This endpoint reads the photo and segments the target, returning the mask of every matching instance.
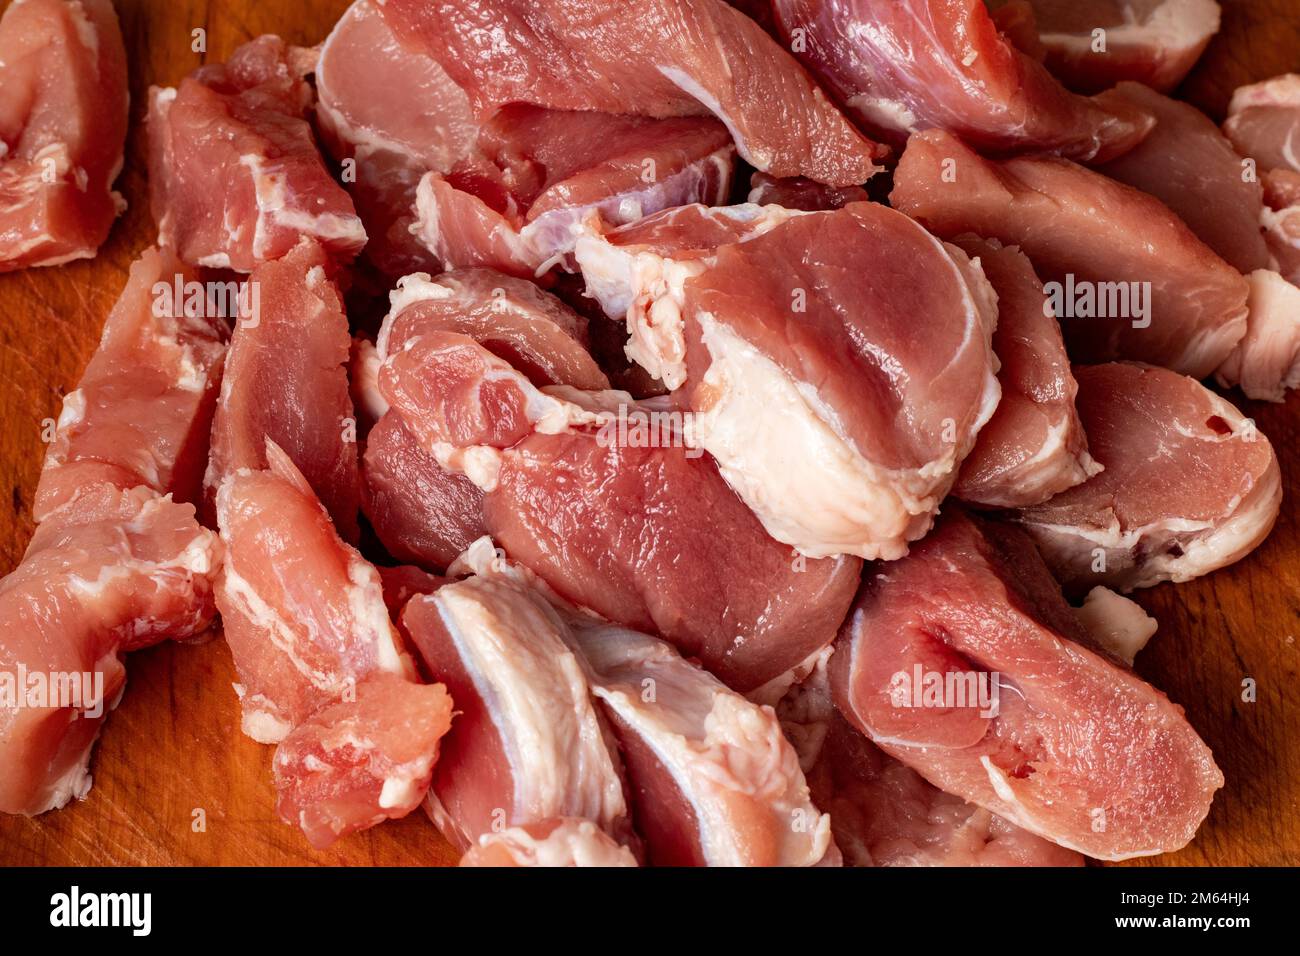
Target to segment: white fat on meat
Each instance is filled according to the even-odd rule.
[[[611,716],[622,742],[634,788],[651,796],[637,809],[677,817],[665,826],[642,827],[651,859],[664,860],[664,848],[653,834],[676,829],[676,840],[692,844],[699,861],[711,866],[779,865],[811,867],[835,855],[828,818],[812,805],[797,755],[783,735],[774,711],[746,700],[656,638],[612,626],[578,625],[570,633],[587,666],[592,688]],[[655,799],[665,791],[676,791],[691,811],[691,820],[681,819],[669,804]],[[651,754],[653,759],[635,758],[628,750]]]
[[[1137,603],[1105,587],[1096,587],[1089,592],[1081,606],[1075,610],[1076,617],[1098,645],[1131,666],[1136,656],[1145,646],[1158,629],[1158,622],[1144,611]]]
[[[1223,387],[1239,386],[1250,399],[1282,402],[1288,390],[1300,387],[1300,289],[1275,272],[1268,270],[1258,270],[1247,276],[1250,285],[1246,336],[1215,374],[1216,381]]]
[[[573,817],[526,826],[511,827],[501,831],[482,835],[477,844],[461,859],[460,866],[522,867],[535,868],[590,868],[635,867],[639,864],[631,851],[604,832],[593,821]]]

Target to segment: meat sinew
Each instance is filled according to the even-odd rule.
[[[1210,752],[1173,703],[1093,645],[1028,538],[1012,526],[982,523],[953,509],[909,556],[868,576],[830,661],[831,684],[837,708],[876,744],[945,791],[968,800],[1058,844],[1100,859],[1115,860],[1176,850],[1191,840],[1223,779]]]
[[[577,624],[569,632],[586,665],[594,694],[601,701],[616,731],[632,787],[636,822],[651,864],[685,866],[807,866],[838,863],[839,855],[830,836],[830,819],[813,807],[796,753],[784,737],[773,709],[747,701],[661,640],[617,627]]]
[[[1225,360],[1246,333],[1246,280],[1198,239],[1185,224],[1157,199],[1066,160],[1052,157],[1013,159],[1001,162],[983,159],[947,133],[933,131],[912,136],[897,171],[890,201],[938,235],[948,239],[967,232],[1020,246],[1050,290],[1071,356],[1076,361],[1140,360],[1200,378],[1209,375]]]
[[[1168,580],[1185,581],[1232,563],[1253,550],[1269,533],[1277,516],[1282,496],[1278,462],[1269,441],[1233,406],[1192,379],[1161,369],[1125,363],[1075,368],[1079,387],[1078,406],[1093,456],[1105,466],[1100,475],[1039,505],[1018,511],[1015,519],[1032,535],[1054,573],[1071,590],[1081,593],[1098,584],[1127,591]]]
[[[48,266],[94,256],[126,202],[110,188],[122,167],[128,120],[128,90],[125,52],[116,14],[111,0],[27,0],[11,3],[0,20],[0,273],[31,266]]]
[[[1126,105],[1102,104],[1067,92],[1043,66],[1018,50],[998,28],[981,0],[775,0],[779,25],[799,57],[828,85],[838,100],[867,130],[901,144],[910,133],[928,129],[948,130],[978,149],[1000,152],[1049,151],[1080,160],[1103,159],[1123,153],[1142,139],[1152,123],[1144,113]]]
[[[151,205],[159,230],[159,244],[172,247],[186,263],[249,272],[258,264],[287,254],[304,235],[314,237],[335,257],[351,260],[366,242],[366,234],[349,197],[326,170],[305,115],[312,94],[281,39],[265,35],[238,48],[227,63],[204,65],[175,88],[150,89],[149,117]]]

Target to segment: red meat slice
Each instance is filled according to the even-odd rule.
[[[1075,369],[1079,385],[1078,408],[1094,456],[1105,468],[1100,474],[1042,504],[1019,511],[1016,519],[1034,538],[1052,570],[1071,591],[1082,593],[1099,584],[1127,591],[1168,580],[1185,581],[1227,565],[1245,556],[1267,536],[1278,514],[1282,496],[1278,462],[1269,441],[1236,408],[1195,381],[1165,370],[1126,364],[1109,364]]]
[[[1012,527],[986,524],[951,510],[906,559],[886,565],[867,578],[829,664],[834,701],[846,718],[886,751],[947,792],[977,804],[1056,843],[1097,858],[1115,860],[1176,850],[1192,839],[1223,779],[1210,752],[1173,702],[1094,648],[1028,538]],[[918,691],[933,684],[967,688],[982,678],[1000,688],[996,705],[951,693],[921,696]]]
[[[159,244],[173,247],[186,263],[251,272],[258,264],[286,255],[304,235],[316,239],[336,258],[351,260],[367,240],[348,194],[330,177],[316,148],[312,130],[304,118],[311,91],[299,74],[282,40],[265,35],[237,49],[227,63],[203,66],[174,89],[150,89],[149,117],[151,202],[159,230]]]
[[[1083,161],[1118,156],[1137,144],[1151,127],[1150,118],[1125,104],[1101,104],[1067,92],[1046,68],[1017,49],[1000,31],[981,0],[776,0],[775,7],[782,31],[801,58],[866,129],[901,145],[909,133],[930,129],[947,130],[978,149],[1002,153],[1047,151]]]
[[[1154,198],[1061,158],[1022,158],[999,162],[983,159],[946,133],[934,131],[913,136],[896,172],[891,202],[941,237],[950,238],[968,232],[1017,246],[1029,257],[1043,282],[1057,284],[1058,297],[1073,314],[1057,310],[1072,359],[1087,362],[1130,359],[1167,367],[1198,378],[1210,375],[1234,349],[1246,332],[1247,281],[1210,250],[1168,208]],[[1088,309],[1074,308],[1083,294],[1073,289],[1092,292],[1094,305],[1109,302],[1107,317],[1087,316]],[[1133,306],[1144,300],[1145,316]]]
[[[287,454],[327,508],[345,540],[357,541],[360,491],[355,416],[346,373],[351,344],[344,305],[330,273],[331,263],[323,247],[306,237],[286,257],[257,266],[243,289],[213,428],[211,458],[204,483],[209,508],[224,478],[240,469],[265,469],[268,438]]]
[[[31,266],[46,266],[94,256],[126,202],[110,188],[121,169],[128,118],[127,62],[116,13],[110,0],[27,0],[10,4],[0,20],[0,273]]]

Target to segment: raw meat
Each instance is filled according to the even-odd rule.
[[[577,257],[591,290],[612,311],[625,302],[633,357],[676,388],[678,401],[692,413],[690,440],[714,456],[725,479],[774,537],[813,558],[842,554],[891,559],[905,553],[907,542],[923,535],[980,429],[993,413],[999,394],[990,339],[997,318],[994,293],[963,252],[938,242],[916,223],[880,204],[854,203],[837,211],[792,214],[775,207],[673,211],[578,246]],[[712,233],[740,238],[706,250],[700,241]]]
[[[1099,472],[1100,467],[1087,452],[1087,440],[1074,405],[1077,388],[1055,316],[1029,261],[1015,248],[972,237],[959,238],[956,244],[978,262],[998,295],[998,324],[993,337],[993,348],[1001,364],[998,376],[1003,394],[995,412],[979,434],[973,449],[963,462],[952,494],[972,504],[1009,507],[1037,504]]]
[[[476,574],[409,601],[400,619],[431,673],[451,690],[458,713],[435,772],[427,808],[444,835],[464,852],[486,834],[555,817],[574,816],[589,819],[622,842],[632,839],[621,767],[589,695],[582,668],[566,643],[568,626],[523,572],[496,557],[489,539],[482,539],[466,559]]]
[[[122,654],[172,638],[183,639],[201,634],[213,620],[212,580],[221,551],[215,535],[196,524],[193,505],[175,503],[141,486],[125,491],[103,481],[85,488],[76,503],[40,525],[19,567],[0,582],[0,672],[7,678],[0,686],[0,812],[34,815],[65,805],[72,797],[84,798],[92,785],[87,763],[107,711],[115,707],[126,685]]]
[[[1105,468],[1098,476],[1041,504],[1016,512],[1016,520],[1032,535],[1054,573],[1072,591],[1081,593],[1098,584],[1126,592],[1168,580],[1185,581],[1227,565],[1245,556],[1267,536],[1278,514],[1282,494],[1277,460],[1269,441],[1236,408],[1194,380],[1162,369],[1126,364],[1109,364],[1074,369],[1079,384],[1078,407],[1093,455]]]
[[[884,750],[945,791],[979,805],[1062,846],[1102,859],[1115,860],[1176,850],[1192,839],[1223,779],[1209,751],[1172,702],[1093,646],[1028,538],[1011,526],[981,523],[953,509],[905,559],[884,566],[866,580],[829,663],[834,702],[847,719]]]
[[[861,564],[857,558],[808,559],[775,542],[721,478],[714,463],[669,438],[647,447],[617,440],[617,433],[582,431],[554,435],[534,434],[503,454],[498,486],[484,498],[486,528],[509,555],[537,574],[567,600],[625,626],[663,636],[737,690],[749,691],[783,675],[830,641],[853,595]]]
[[[1251,399],[1282,402],[1288,390],[1300,387],[1300,288],[1270,270],[1257,270],[1247,277],[1250,287],[1248,303],[1248,329],[1245,337],[1216,373],[1216,380],[1224,387],[1240,386],[1243,393]]]
[[[110,0],[27,0],[11,3],[0,20],[0,273],[32,266],[48,266],[94,256],[126,203],[111,187],[121,169],[128,119],[128,94],[125,52],[116,14]]]
[[[803,176],[834,186],[857,185],[874,175],[881,149],[855,131],[787,52],[752,21],[720,0],[654,0],[638,4],[610,4],[601,0],[477,0],[460,4],[430,5],[418,0],[388,0],[379,8],[402,43],[434,57],[467,94],[478,118],[484,122],[508,104],[523,103],[555,110],[580,110],[663,118],[714,115],[727,126],[742,156],[758,169],[780,177]],[[653,38],[653,43],[633,42],[636,37]]]
[[[1263,190],[1257,177],[1247,176],[1241,158],[1217,126],[1195,107],[1170,99],[1138,83],[1125,82],[1098,98],[1103,101],[1129,102],[1158,118],[1151,134],[1134,149],[1119,158],[1095,167],[1099,172],[1157,198],[1181,218],[1206,245],[1240,272],[1247,273],[1268,266],[1269,253],[1260,224],[1264,208]]]
[[[103,482],[124,490],[141,485],[188,503],[196,501],[208,450],[208,438],[226,347],[227,329],[214,303],[201,291],[195,296],[195,276],[168,251],[148,250],[131,267],[128,282],[103,327],[100,343],[75,390],[67,393],[36,493],[33,517],[42,522]]]
[[[317,239],[333,256],[350,261],[366,242],[366,234],[347,193],[330,177],[317,150],[312,131],[303,116],[312,96],[281,39],[264,35],[237,49],[226,64],[206,64],[174,88],[150,88],[149,119],[151,204],[159,229],[159,244],[172,247],[186,263],[250,272],[259,264],[286,255],[304,235]]]
[[[415,216],[416,187],[425,172],[447,173],[472,150],[479,129],[466,97],[434,59],[400,45],[371,0],[359,0],[349,7],[321,47],[315,78],[317,97],[316,120],[334,160],[354,160],[354,182],[347,184],[370,239],[363,254],[384,274],[395,277],[436,268],[436,259],[410,232]]]
[[[1076,616],[1094,642],[1118,659],[1132,667],[1135,658],[1158,629],[1158,622],[1147,614],[1137,603],[1105,587],[1094,587],[1075,611]]]
[[[1083,864],[1081,855],[1057,846],[977,806],[938,790],[912,769],[884,753],[838,714],[832,701],[826,666],[828,654],[823,657],[807,679],[789,691],[776,708],[784,731],[798,752],[815,803],[830,815],[834,839],[849,866],[1075,866]]]
[[[418,807],[426,794],[439,751],[439,743],[452,724],[452,701],[442,684],[422,685],[391,675],[379,675],[356,686],[355,698],[324,707],[297,727],[278,745],[273,762],[279,816],[287,823],[300,827],[313,847],[324,848],[350,833],[405,815]]]
[[[1020,246],[1051,293],[1071,356],[1076,361],[1140,360],[1203,379],[1218,367],[1246,334],[1246,279],[1203,244],[1168,208],[1152,197],[1065,160],[1051,157],[1014,159],[1002,162],[984,160],[947,133],[933,131],[912,136],[896,173],[891,202],[941,237],[950,238],[968,232]]]
[[[850,203],[870,200],[866,190],[859,186],[851,186],[839,188],[829,187],[803,177],[778,179],[756,171],[751,178],[751,187],[746,202],[758,205],[776,205],[788,209],[811,211],[820,211],[838,209]]]
[[[267,439],[283,449],[330,513],[344,540],[357,542],[360,490],[357,454],[357,425],[346,373],[351,345],[346,314],[325,248],[306,236],[285,257],[258,265],[242,289],[240,313],[235,325],[213,428],[211,457],[205,478],[205,495],[210,510],[221,482],[239,469],[265,469]]]
[[[692,202],[720,204],[729,192],[735,151],[724,126],[716,120],[696,117],[656,119],[591,112],[565,112],[514,104],[503,109],[481,129],[474,154],[445,176],[431,171],[421,180],[416,196],[417,218],[413,232],[446,268],[486,266],[524,277],[545,273],[571,251],[578,224],[592,214],[611,225],[620,225],[661,210]]]
[[[617,627],[578,624],[569,632],[586,665],[594,694],[600,699],[616,731],[632,785],[636,824],[645,839],[650,864],[664,866],[809,866],[839,862],[831,835],[830,819],[813,807],[796,753],[783,736],[774,711],[746,700],[659,639]]]
[[[378,674],[395,674],[412,680],[416,673],[389,618],[378,572],[339,538],[325,510],[307,482],[284,452],[269,441],[266,450],[267,470],[238,470],[224,480],[216,496],[218,522],[227,551],[216,598],[240,681],[236,688],[242,702],[244,733],[261,743],[278,743],[320,709],[354,694],[358,684]]]
[[[1082,161],[1115,157],[1134,147],[1150,129],[1151,121],[1143,112],[1121,104],[1103,104],[1068,93],[1044,67],[1014,47],[998,28],[980,0],[775,0],[780,28],[802,60],[813,70],[854,118],[869,131],[901,146],[908,134],[927,129],[947,130],[977,149],[1001,153],[1048,151]]]
[[[392,619],[397,620],[408,601],[415,596],[432,593],[448,581],[447,579],[410,565],[403,565],[392,567],[377,567],[381,580],[385,603]]]
[[[620,845],[591,821],[573,818],[559,818],[485,834],[462,857],[459,865],[463,867],[634,867],[638,865],[635,857],[627,847]]]
[[[363,460],[366,515],[387,552],[398,560],[410,561],[424,568],[445,569],[475,540],[486,533],[482,517],[483,493],[468,477],[441,467],[404,426],[399,413],[388,412],[369,434]]]
[[[1123,81],[1136,81],[1161,92],[1170,92],[1189,73],[1220,26],[1221,9],[1214,0],[1029,0],[1049,69],[1069,88],[1082,93],[1097,93]],[[1000,7],[1007,0],[995,0],[990,6]]]

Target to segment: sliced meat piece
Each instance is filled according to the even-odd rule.
[[[830,661],[834,702],[846,718],[880,747],[947,792],[977,804],[1058,844],[1100,859],[1116,860],[1177,850],[1192,839],[1223,779],[1210,752],[1173,702],[1094,647],[1028,538],[1010,525],[985,524],[952,509],[906,559],[883,566],[867,578]]]
[[[284,822],[300,827],[313,847],[322,849],[349,834],[387,820],[401,818],[419,806],[428,789],[441,740],[452,724],[452,701],[442,684],[422,685],[391,675],[379,675],[356,686],[355,698],[326,706],[294,729],[277,747],[273,763],[279,816]]]
[[[623,843],[632,838],[621,768],[605,727],[593,705],[581,665],[566,644],[568,625],[524,575],[494,557],[490,541],[482,541],[486,556],[475,559],[476,574],[409,601],[400,618],[431,674],[448,685],[458,712],[435,772],[427,808],[444,835],[463,851],[476,843],[481,835],[570,815],[589,819]]]
[[[1165,370],[1128,364],[1108,364],[1074,369],[1079,384],[1078,407],[1093,455],[1105,468],[1100,474],[1040,505],[1018,511],[1015,518],[1035,540],[1055,575],[1073,592],[1081,593],[1098,584],[1126,592],[1166,581],[1186,581],[1235,562],[1259,545],[1271,530],[1282,500],[1278,462],[1269,441],[1236,408],[1192,379]]]
[[[1239,271],[1245,273],[1268,266],[1269,253],[1260,224],[1265,202],[1259,178],[1245,175],[1242,159],[1214,122],[1194,107],[1166,97],[1139,83],[1125,82],[1098,98],[1103,101],[1129,102],[1158,118],[1155,128],[1141,144],[1123,156],[1094,168],[1106,175],[1159,199],[1183,220],[1207,246]]]
[[[916,772],[883,752],[853,727],[834,708],[826,665],[829,655],[824,653],[811,674],[783,697],[776,707],[784,731],[799,753],[814,802],[830,815],[834,839],[849,866],[1079,866],[1083,858],[968,802],[937,789]]]
[[[724,126],[714,119],[695,117],[657,119],[592,112],[564,112],[519,104],[506,107],[481,128],[474,153],[445,176],[430,171],[417,190],[415,235],[446,268],[488,266],[527,278],[545,272],[571,251],[577,224],[592,215],[615,227],[660,210],[694,202],[720,204],[729,193],[735,152]]]
[[[609,389],[609,382],[587,349],[587,319],[531,282],[486,269],[469,269],[445,273],[435,278],[422,274],[404,276],[391,296],[392,305],[376,344],[381,360],[398,352],[412,339],[426,332],[445,331],[469,336],[497,356],[505,360],[539,386],[563,384],[594,391]]]
[[[992,344],[1000,365],[1001,399],[994,414],[980,432],[974,446],[962,464],[953,493],[963,500],[977,505],[1011,507],[1039,503],[1097,473],[1101,468],[1088,453],[1086,436],[1074,405],[1077,388],[1055,316],[1028,259],[1016,249],[993,241],[964,236],[955,243],[977,261],[998,295],[998,321]]]
[[[486,533],[482,515],[484,492],[465,476],[442,467],[404,426],[399,413],[387,413],[369,434],[363,464],[366,515],[385,549],[397,560],[410,561],[424,568],[445,569],[475,540]]]
[[[251,272],[257,265],[287,254],[304,235],[317,239],[333,256],[350,261],[365,244],[366,234],[349,197],[326,170],[304,115],[311,98],[310,88],[293,67],[285,44],[277,37],[263,36],[237,49],[226,64],[211,64],[200,68],[174,88],[150,90],[149,117],[151,204],[159,229],[159,244],[172,247],[186,263]]]
[[[306,237],[283,258],[258,265],[242,289],[240,315],[236,322],[213,427],[211,457],[205,478],[205,495],[210,507],[223,480],[240,469],[260,470],[267,467],[266,451],[268,438],[284,451],[326,507],[344,539],[355,543],[359,536],[358,519],[360,488],[357,453],[357,424],[346,373],[351,347],[347,317],[325,248]]]
[[[638,865],[632,852],[609,836],[592,821],[574,818],[559,818],[485,834],[461,858],[459,866],[466,867],[633,867]]]
[[[565,599],[636,630],[660,634],[739,691],[748,691],[779,677],[829,642],[851,598],[861,566],[858,558],[806,559],[769,538],[756,518],[729,489],[711,460],[679,446],[634,447],[588,431],[533,435],[503,454],[499,483],[483,502],[486,527],[507,553],[541,577]]]
[[[1021,158],[1000,162],[983,159],[947,133],[934,131],[913,136],[896,172],[892,203],[944,239],[968,232],[1020,246],[1051,293],[1072,359],[1086,363],[1128,358],[1166,367],[1199,378],[1210,375],[1246,334],[1246,280],[1210,250],[1168,208],[1154,198],[1058,157]]]
[[[1283,402],[1288,390],[1300,387],[1300,288],[1270,270],[1257,270],[1247,277],[1250,287],[1248,303],[1248,329],[1245,337],[1216,373],[1216,382],[1225,387],[1239,386],[1250,399]]]
[[[101,481],[82,490],[75,506],[61,511],[40,525],[19,567],[0,582],[0,672],[10,675],[21,698],[0,709],[0,812],[34,815],[64,806],[72,797],[84,798],[92,785],[88,769],[91,750],[107,713],[120,700],[126,677],[122,654],[170,638],[185,639],[205,631],[215,615],[211,582],[221,556],[216,536],[196,524],[193,505],[178,504],[141,486],[125,491]],[[34,680],[40,676],[46,692],[33,696]]]
[[[758,25],[720,0],[654,0],[633,6],[593,0],[476,0],[456,5],[431,6],[418,0],[388,0],[379,8],[399,39],[436,59],[467,94],[479,118],[485,120],[507,104],[524,103],[556,110],[583,110],[664,118],[713,114],[728,127],[742,156],[758,169],[779,176],[802,176],[835,186],[857,185],[874,175],[880,148],[856,132],[790,55]],[[651,38],[652,42],[629,42],[632,37]]]
[[[1220,27],[1221,8],[1214,0],[1029,0],[1048,68],[1069,88],[1082,93],[1097,93],[1123,81],[1136,81],[1161,92],[1172,91],[1190,71]],[[993,0],[990,6],[1001,7],[1007,0]]]
[[[858,203],[839,211],[796,216],[761,236],[719,248],[709,267],[683,285],[687,379],[680,397],[694,413],[694,440],[717,460],[722,475],[774,538],[814,558],[845,554],[893,560],[926,531],[978,433],[993,413],[1000,396],[990,338],[998,317],[991,288],[961,250],[943,246],[909,218],[878,204]]]
[[[901,145],[909,133],[930,129],[946,130],[981,150],[1005,153],[1048,151],[1083,161],[1116,157],[1136,145],[1151,127],[1150,117],[1124,104],[1101,104],[1067,92],[1046,68],[1017,49],[998,29],[982,0],[775,0],[780,27],[803,62],[826,84],[840,103],[869,132]]]
[[[129,100],[125,51],[112,0],[26,0],[10,4],[0,20],[0,273],[32,266],[48,266],[94,256],[126,204],[111,188],[122,167]]]
[[[747,202],[758,205],[776,205],[784,208],[808,211],[820,211],[838,209],[850,203],[870,200],[867,192],[861,186],[829,187],[803,177],[778,179],[765,173],[757,172],[752,174]]]
[[[808,866],[838,862],[828,818],[813,806],[796,753],[784,737],[773,709],[748,701],[659,639],[614,626],[575,625],[570,634],[586,665],[594,694],[600,699],[616,731],[632,785],[636,823],[646,842],[649,863],[662,866]]]
[[[196,276],[167,251],[149,249],[132,265],[126,285],[104,325],[100,343],[75,390],[65,396],[54,439],[48,451],[35,497],[34,516],[40,522],[71,503],[82,493],[105,481],[123,490],[142,485],[185,502],[197,501],[228,335],[224,321],[214,317],[206,300],[190,298]]]
[[[227,552],[216,594],[226,635],[241,683],[235,688],[242,701],[244,733],[262,743],[278,743],[315,712],[354,693],[358,684],[377,674],[394,674],[411,679],[416,673],[388,616],[379,573],[338,536],[329,516],[307,482],[284,452],[268,441],[265,471],[238,470],[225,479],[216,496],[217,517]]]

